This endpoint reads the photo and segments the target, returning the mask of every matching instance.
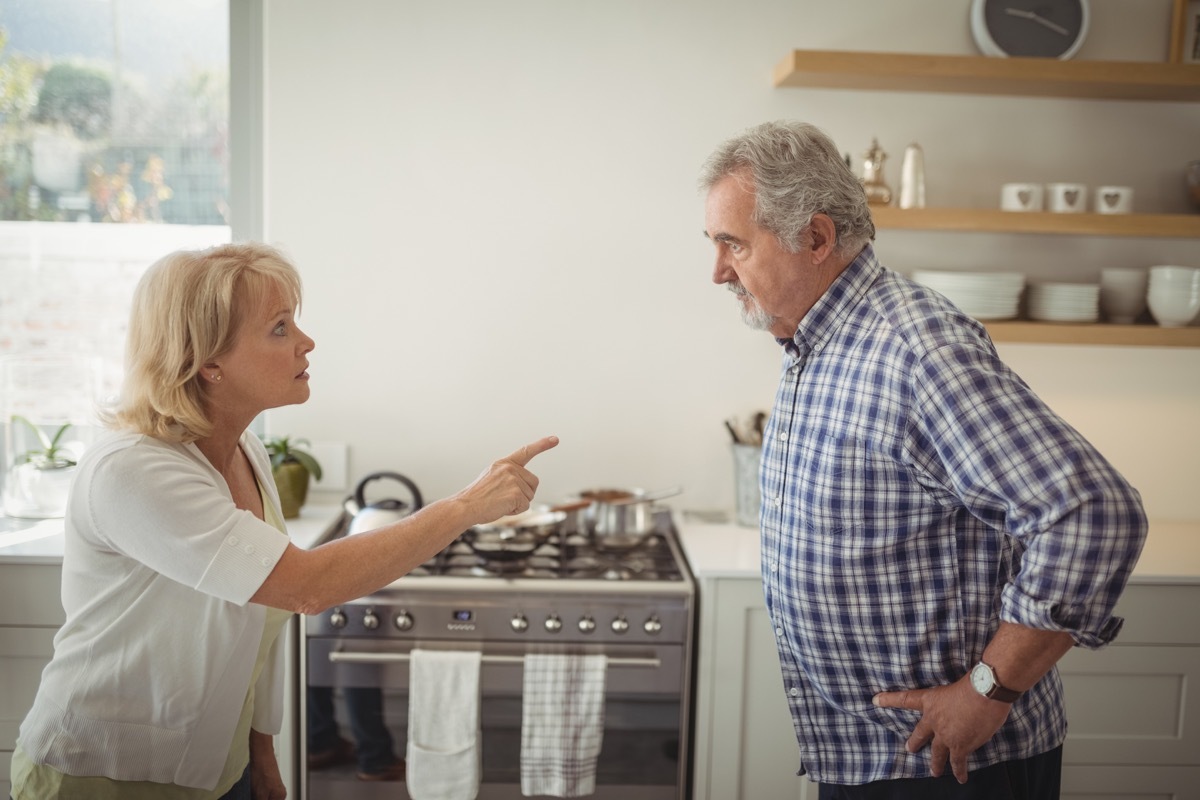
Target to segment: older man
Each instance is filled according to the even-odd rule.
[[[783,369],[762,452],[762,571],[767,609],[776,634],[786,699],[799,743],[801,765],[826,798],[1057,798],[1066,720],[1061,683],[1054,665],[1074,644],[1097,649],[1112,640],[1123,622],[1111,614],[1144,542],[1146,523],[1138,494],[1082,436],[1056,415],[1000,360],[983,326],[936,293],[880,266],[872,245],[874,227],[863,189],[827,136],[809,124],[780,122],[755,127],[721,146],[705,165],[702,184],[707,191],[705,232],[717,251],[712,281],[733,291],[749,326],[771,332],[783,349]]]

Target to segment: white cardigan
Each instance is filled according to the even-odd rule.
[[[289,541],[275,527],[236,507],[224,481],[195,445],[176,445],[128,432],[109,434],[88,450],[80,463],[66,512],[62,591],[66,622],[54,639],[54,657],[44,671],[34,705],[20,728],[19,743],[31,760],[69,774],[213,789],[219,778],[246,697],[264,626],[266,607],[248,602],[280,559]],[[256,686],[253,729],[276,734],[282,723],[284,647],[281,635]],[[266,451],[255,435],[245,433],[240,442],[275,507],[279,502]]]

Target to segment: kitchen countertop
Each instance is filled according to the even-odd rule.
[[[63,519],[30,521],[28,526],[19,529],[0,532],[0,563],[49,564],[61,563],[64,542],[63,531]],[[297,546],[307,549],[320,542],[330,526],[338,517],[342,510],[338,505],[307,505],[301,509],[299,518],[286,521],[291,539]],[[16,527],[16,520],[0,517],[12,527]]]
[[[699,580],[711,578],[759,578],[759,538],[757,529],[738,526],[730,523],[708,523],[689,520],[687,514],[676,514],[676,522],[683,548],[694,575]],[[1175,521],[1151,520],[1146,544],[1131,577],[1131,583],[1164,584],[1200,584],[1200,521]]]
[[[757,529],[732,524],[694,521],[685,513],[676,513],[675,519],[682,545],[696,579],[717,578],[759,578],[759,538]],[[1131,578],[1134,583],[1175,583],[1200,584],[1200,521],[1175,521],[1151,520],[1149,537]],[[56,564],[61,562],[63,547],[62,519],[38,521],[26,529],[0,533],[0,563],[29,563]],[[289,534],[296,545],[307,549],[319,543],[343,510],[337,505],[306,505],[297,519],[288,521]]]

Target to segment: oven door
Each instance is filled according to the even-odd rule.
[[[608,656],[603,744],[597,763],[595,799],[678,800],[684,796],[686,762],[686,668],[682,645],[536,645],[538,653],[602,653]],[[409,672],[407,655],[412,648],[465,650],[462,642],[407,642],[313,637],[306,641],[306,685],[332,688],[339,725],[349,740],[343,690],[352,687],[380,688],[383,699],[383,718],[394,742],[396,755],[403,757],[407,742]],[[484,643],[480,678],[482,781],[478,799],[522,798],[520,783],[523,666],[524,644]],[[302,799],[409,798],[402,784],[357,781],[353,765],[310,771],[302,754]],[[302,741],[307,754],[307,713],[302,713]]]

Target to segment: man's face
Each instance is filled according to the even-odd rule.
[[[706,203],[705,233],[717,250],[712,282],[726,285],[740,300],[744,321],[752,328],[769,331],[778,338],[792,338],[804,314],[820,294],[812,296],[806,277],[811,274],[811,263],[804,253],[792,253],[785,250],[775,235],[751,220],[755,205],[754,188],[748,176],[736,173],[723,177],[710,189]]]

